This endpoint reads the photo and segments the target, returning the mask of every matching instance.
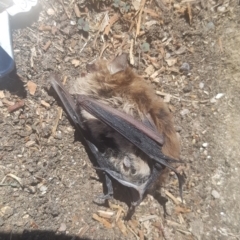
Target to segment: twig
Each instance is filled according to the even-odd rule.
[[[100,53],[99,58],[101,58],[103,53],[109,46],[110,45],[105,43],[107,42],[104,42],[104,44],[102,48]]]
[[[58,107],[58,111],[57,118],[56,117],[55,123],[52,129],[52,135],[54,136],[56,132],[57,127],[59,122],[59,119],[61,119],[62,113],[62,108],[60,107]]]
[[[82,48],[79,52],[79,54],[82,52],[90,40],[91,38],[90,36],[88,39],[84,44]]]
[[[69,20],[70,18],[70,16],[66,9],[64,5],[63,0],[61,0],[61,3],[66,14],[68,18]]]
[[[142,0],[140,6],[140,12],[139,13],[137,25],[136,32],[135,41],[138,35],[139,35],[141,24],[142,13],[146,2],[146,0]]]
[[[22,188],[24,187],[23,183],[22,182],[21,178],[20,178],[13,174],[7,174],[2,180],[0,184],[3,184],[6,178],[9,177],[10,177],[17,181]]]

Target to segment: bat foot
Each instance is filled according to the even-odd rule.
[[[107,195],[102,194],[96,197],[95,198],[93,201],[95,203],[99,205],[103,205],[107,202],[106,201],[113,198],[112,194],[105,194]]]

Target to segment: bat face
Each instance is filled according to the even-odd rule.
[[[175,171],[179,180],[180,192],[183,183],[183,179],[170,164],[170,162],[176,162],[179,157],[180,151],[179,142],[174,129],[170,113],[164,103],[156,97],[152,89],[138,76],[127,66],[127,59],[126,54],[122,54],[110,62],[99,60],[87,66],[90,73],[84,78],[71,81],[69,85],[69,92],[52,76],[50,82],[60,98],[66,110],[85,140],[89,148],[95,157],[100,169],[106,173],[106,181],[108,192],[103,199],[108,199],[112,194],[111,178],[113,178],[123,185],[130,188],[132,192],[132,205],[135,206],[140,203],[146,190],[154,183],[158,182],[164,168],[167,167]]]

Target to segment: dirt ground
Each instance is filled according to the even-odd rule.
[[[0,84],[0,239],[100,239],[203,239],[231,240],[240,239],[240,196],[239,185],[240,163],[238,158],[240,154],[240,80],[240,49],[240,6],[238,1],[149,0],[141,7],[133,6],[129,0],[124,6],[120,1],[108,1],[42,0],[33,15],[36,19],[32,25],[18,28],[13,31],[13,42],[17,75],[12,74]],[[64,111],[60,119],[61,109],[52,92],[48,90],[48,78],[51,72],[58,72],[65,82],[86,72],[85,64],[100,56],[109,59],[122,51],[133,53],[134,61],[133,69],[154,87],[156,91],[167,103],[175,118],[175,126],[181,137],[181,157],[184,161],[183,168],[187,178],[183,190],[184,204],[180,202],[176,178],[171,173],[166,184],[160,189],[162,201],[155,197],[148,195],[137,209],[131,221],[124,221],[124,213],[127,209],[126,203],[115,199],[111,200],[108,206],[99,206],[93,203],[93,198],[103,192],[102,182],[96,173],[81,142],[76,140],[76,134]],[[11,105],[24,99],[24,106],[10,113]],[[131,46],[137,31],[137,24],[141,28],[131,51]],[[107,211],[111,218],[101,215],[98,210]],[[108,33],[104,21],[112,25]],[[160,203],[165,201],[166,211],[164,215],[164,207]],[[140,1],[131,1],[135,4]]]

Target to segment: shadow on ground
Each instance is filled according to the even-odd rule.
[[[24,230],[21,234],[9,233],[0,232],[0,240],[87,240],[90,238],[83,238],[76,236],[72,235],[60,234],[56,234],[56,233],[52,231],[48,231],[32,230],[34,231],[28,230]]]

